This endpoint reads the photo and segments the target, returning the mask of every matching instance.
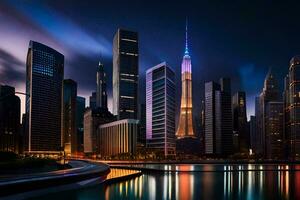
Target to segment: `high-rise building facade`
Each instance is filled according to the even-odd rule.
[[[271,101],[267,103],[266,108],[266,140],[266,158],[271,159],[282,159],[284,154],[284,141],[283,143],[284,137],[283,138],[284,130],[284,113],[283,102],[275,102]]]
[[[77,139],[77,151],[79,152],[83,152],[83,135],[84,131],[83,124],[85,108],[85,103],[86,99],[84,97],[78,96],[77,95],[76,102],[76,121]]]
[[[290,61],[289,71],[288,75],[286,79],[285,90],[285,132],[287,152],[290,159],[300,159],[300,56],[294,56]]]
[[[175,131],[175,75],[173,70],[164,62],[151,68],[147,70],[146,75],[146,131],[147,147],[151,148],[151,149],[163,152],[165,156],[170,155],[174,155],[176,150]]]
[[[196,136],[194,133],[193,129],[193,125],[192,104],[192,71],[191,58],[189,54],[188,46],[187,25],[186,26],[186,39],[185,50],[182,62],[181,69],[182,92],[181,99],[180,114],[178,128],[176,134],[176,136],[178,139],[190,137],[195,138]]]
[[[237,92],[232,98],[233,121],[233,137],[235,152],[246,153],[250,152],[249,151],[250,145],[250,139],[249,132],[247,128],[247,123],[246,102],[246,96],[245,92]]]
[[[15,88],[10,86],[4,85],[0,85],[0,151],[8,151],[12,152],[19,153],[20,148],[19,150],[20,144],[19,146],[20,138],[20,116],[21,102],[19,97],[15,95]]]
[[[65,79],[63,82],[63,115],[62,134],[62,138],[64,150],[67,156],[74,155],[77,151],[77,131],[76,127],[77,103],[77,84],[74,80],[70,79]]]
[[[138,112],[139,128],[138,136],[137,143],[138,141],[138,146],[143,147],[145,147],[146,141],[146,105],[143,103],[141,103],[140,106],[139,110],[138,108],[139,114]]]
[[[220,78],[220,84],[213,82],[209,82],[205,83],[205,145],[205,153],[208,154],[222,155],[226,156],[233,153],[233,145],[232,122],[231,97],[231,88],[230,79],[224,78]]]
[[[97,70],[97,81],[96,102],[96,106],[98,107],[107,108],[107,100],[106,83],[106,74],[104,70],[104,66],[100,61]]]
[[[215,138],[216,136],[216,119],[215,114],[216,110],[215,106],[216,96],[216,91],[220,91],[220,85],[214,82],[208,82],[206,83],[205,84],[205,121],[204,119],[205,127],[205,154],[213,154],[217,151],[215,150],[216,144],[215,145],[216,140]]]
[[[114,37],[113,44],[113,114],[117,115],[118,119],[137,119],[138,109],[138,84],[139,70],[139,66],[138,62],[139,58],[138,37],[138,33],[121,29],[118,30]]]
[[[28,50],[26,66],[26,111],[27,127],[25,139],[25,149],[26,153],[41,153],[45,154],[60,153],[62,146],[61,128],[62,124],[62,100],[64,69],[64,56],[55,50],[43,44],[34,41],[30,41]]]

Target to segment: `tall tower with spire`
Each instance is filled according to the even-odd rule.
[[[186,20],[185,45],[185,50],[182,62],[181,68],[182,90],[181,102],[180,111],[179,125],[176,134],[177,139],[188,138],[192,138],[196,137],[193,130],[192,115],[192,81],[191,58],[189,54],[188,43],[188,24]]]

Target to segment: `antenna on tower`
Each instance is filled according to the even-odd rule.
[[[189,54],[188,47],[188,19],[186,16],[186,23],[185,38],[186,41],[185,42],[185,55],[188,55]]]

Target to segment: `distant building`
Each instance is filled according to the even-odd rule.
[[[100,62],[99,61],[99,65],[97,69],[97,83],[96,100],[96,106],[98,107],[107,108],[107,100],[106,83],[106,74],[104,70],[104,65]]]
[[[99,126],[97,130],[96,137],[95,142],[96,140],[96,146],[98,147],[96,151],[99,156],[103,158],[120,154],[126,154],[124,153],[133,154],[136,152],[137,144],[137,137],[139,126],[139,121],[132,119],[126,119],[122,120],[116,121],[104,124]]]
[[[137,119],[138,109],[138,87],[139,67],[138,63],[139,59],[138,37],[138,33],[121,29],[118,30],[114,37],[113,44],[113,114],[117,116],[119,120],[120,119]]]
[[[250,139],[249,132],[247,128],[247,123],[246,102],[246,96],[245,92],[237,92],[232,98],[233,119],[233,137],[235,152],[246,153],[250,152],[249,151],[250,145]]]
[[[63,115],[62,134],[62,138],[64,150],[66,154],[70,156],[71,154],[74,155],[77,151],[77,131],[76,127],[77,103],[76,99],[77,97],[77,84],[74,80],[70,79],[65,79],[63,83]]]
[[[139,123],[139,129],[137,141],[139,146],[140,145],[141,147],[145,147],[146,143],[146,106],[143,102],[141,105],[140,103],[140,108],[138,109],[139,111],[138,115]]]
[[[205,153],[218,155],[227,156],[233,153],[233,146],[232,123],[231,96],[231,88],[230,79],[225,78],[221,78],[219,84],[212,82],[205,83],[205,145]]]
[[[97,107],[97,102],[96,104],[97,100],[97,96],[96,92],[92,92],[92,94],[89,98],[89,107],[92,109],[96,109]]]
[[[21,102],[19,97],[15,95],[15,88],[10,86],[4,85],[0,85],[0,151],[9,151],[17,153],[19,153],[20,131],[20,106]]]
[[[83,127],[85,107],[85,98],[83,97],[77,96],[76,101],[76,108],[77,106],[76,113],[76,121],[77,139],[77,151],[79,152],[83,152],[83,137],[84,129]]]
[[[116,120],[116,117],[107,110],[109,109],[99,108],[101,107],[94,109],[89,108],[85,110],[84,117],[84,153],[95,153],[100,150],[96,143],[96,134],[98,126],[104,124],[109,123]]]
[[[264,87],[262,93],[260,94],[258,106],[259,112],[258,110],[257,122],[259,139],[257,140],[259,141],[258,148],[258,152],[256,152],[260,154],[264,157],[266,157],[267,146],[266,145],[266,136],[270,134],[269,133],[267,133],[266,119],[267,121],[266,110],[267,104],[272,101],[279,101],[279,92],[278,85],[277,81],[270,71],[266,77],[264,83]]]
[[[176,150],[175,131],[175,75],[173,70],[167,66],[168,65],[164,62],[151,68],[146,71],[146,131],[147,147],[154,150],[162,152],[165,156],[170,155],[174,155]]]
[[[266,108],[266,158],[271,159],[282,159],[284,154],[284,146],[283,139],[284,125],[283,102],[272,102],[272,101],[267,103]]]
[[[26,109],[27,129],[25,135],[25,153],[36,154],[57,154],[61,152],[62,148],[62,139],[61,135],[62,119],[62,98],[64,70],[64,56],[55,50],[43,44],[34,41],[30,41],[28,51],[26,65]]]
[[[250,140],[250,148],[252,151],[252,153],[255,149],[255,145],[257,140],[258,135],[257,137],[257,129],[256,116],[250,116],[249,126]]]
[[[291,59],[289,68],[289,72],[285,82],[286,82],[285,87],[285,130],[286,142],[287,152],[289,159],[294,159],[299,160],[300,156],[300,99],[300,56],[296,56]]]

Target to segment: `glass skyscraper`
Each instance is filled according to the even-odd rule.
[[[43,44],[34,41],[30,41],[28,50],[26,66],[26,121],[25,145],[25,153],[41,153],[46,154],[59,153],[62,147],[61,126],[62,128],[62,100],[64,69],[64,56],[55,50]]]
[[[138,62],[139,58],[138,43],[138,34],[139,33],[125,30],[119,29],[118,30],[114,37],[113,44],[113,114],[117,115],[118,119],[137,119],[138,111],[138,85],[139,67]]]
[[[165,156],[170,155],[174,155],[176,150],[175,131],[175,75],[173,70],[167,66],[168,65],[164,62],[147,70],[146,75],[146,135],[147,147],[156,151],[163,152]]]

